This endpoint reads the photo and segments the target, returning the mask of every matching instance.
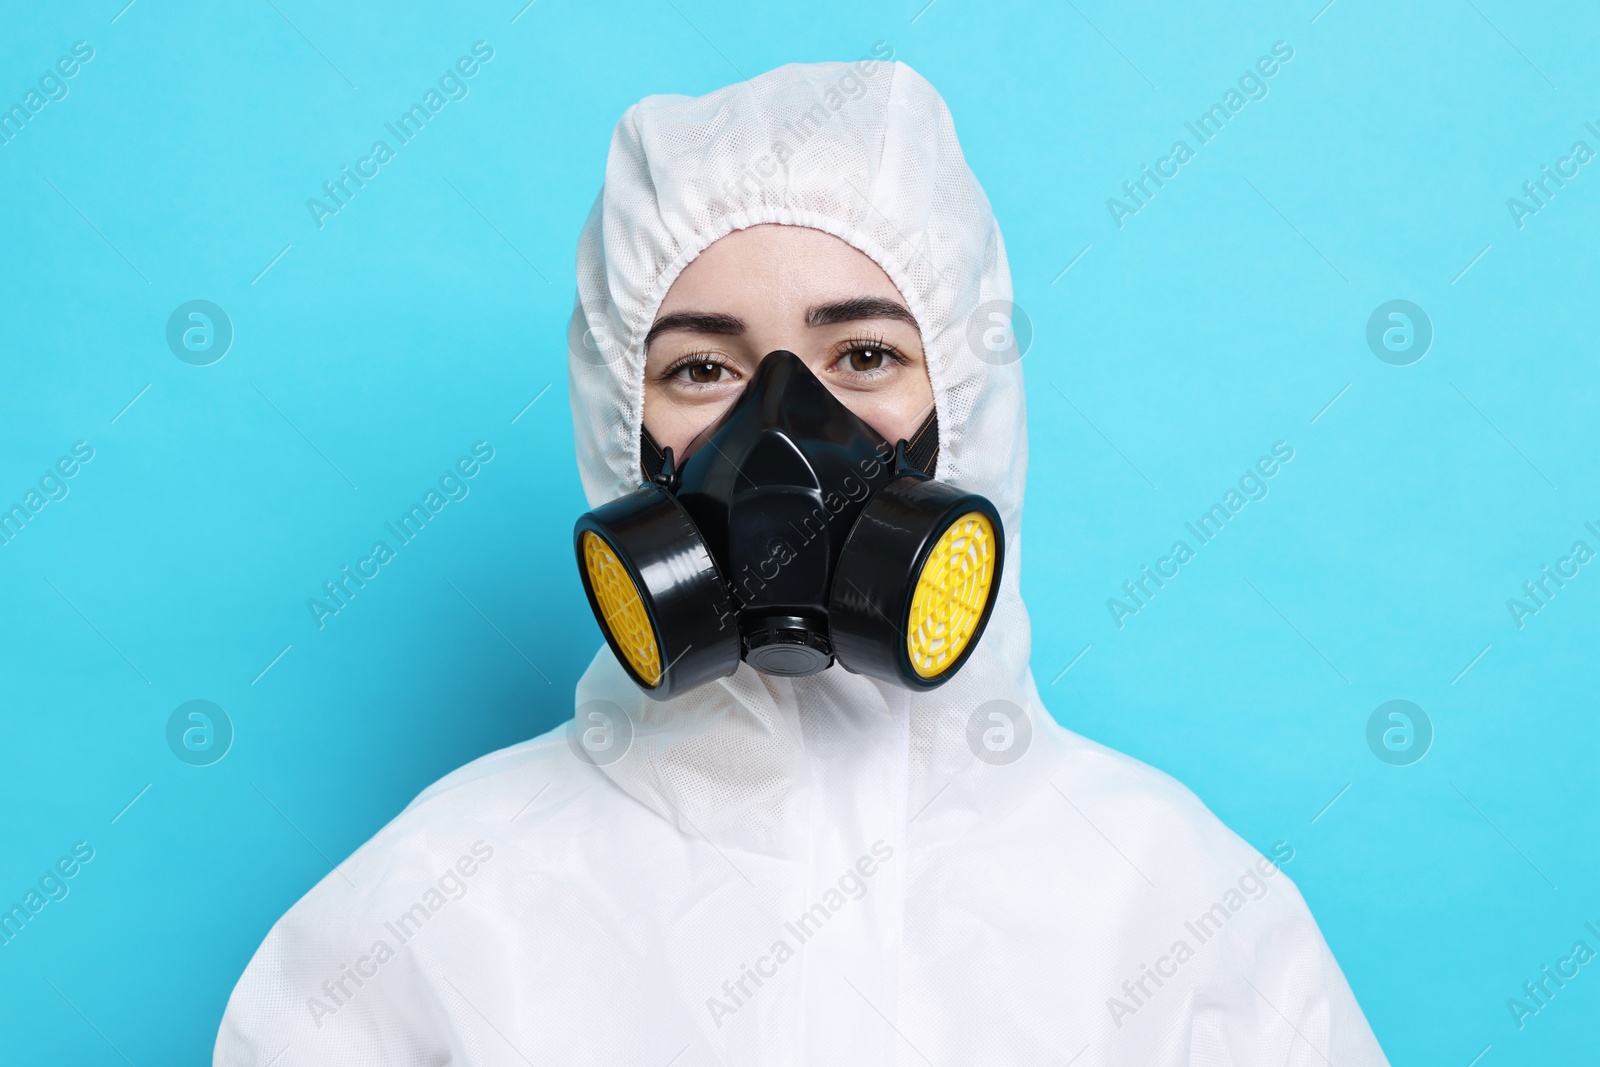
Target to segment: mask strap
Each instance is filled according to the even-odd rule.
[[[935,474],[939,443],[937,412],[933,411],[909,439],[906,451],[908,461],[919,470],[931,476]]]
[[[642,480],[646,482],[653,482],[665,464],[665,453],[646,428],[641,426],[640,442],[641,440],[640,456]]]

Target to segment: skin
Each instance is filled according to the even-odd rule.
[[[762,225],[732,232],[710,245],[675,279],[659,309],[647,343],[644,397],[644,425],[659,444],[671,447],[680,460],[692,453],[742,392],[762,357],[779,348],[794,352],[845,406],[891,442],[910,437],[933,409],[933,397],[920,332],[898,288],[872,259],[838,238],[818,230],[784,225]]]

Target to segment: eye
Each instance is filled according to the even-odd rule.
[[[711,385],[732,379],[736,376],[720,361],[704,357],[693,357],[680,362],[666,373],[665,378],[675,378],[686,383],[696,385]]]
[[[863,375],[875,375],[887,371],[892,365],[904,363],[904,359],[890,346],[878,340],[859,340],[848,342],[835,365],[851,373]]]
[[[845,355],[851,370],[859,372],[867,372],[879,369],[888,357],[884,349],[868,347],[855,349]]]

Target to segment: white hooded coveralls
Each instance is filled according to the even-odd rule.
[[[1170,777],[1062,729],[1042,705],[1029,668],[1030,625],[1019,591],[1026,447],[1022,364],[976,358],[967,330],[976,307],[1012,296],[1004,245],[987,200],[965,162],[941,96],[902,62],[790,65],[699,98],[650,96],[627,111],[612,137],[604,188],[581,234],[568,373],[580,471],[591,507],[637,488],[645,335],[672,280],[708,244],[735,229],[773,222],[833,233],[879,263],[920,323],[941,432],[936,477],[987,495],[1001,511],[1008,559],[989,629],[958,676],[938,690],[915,694],[833,667],[809,678],[764,677],[749,667],[663,703],[644,697],[603,645],[576,688],[581,730],[600,700],[623,710],[634,734],[623,758],[598,766],[575,755],[570,726],[474,761],[429,788],[273,926],[232,995],[215,1048],[218,1065],[417,1067],[424,1065],[1016,1065],[1372,1065],[1386,1061],[1297,888]]]

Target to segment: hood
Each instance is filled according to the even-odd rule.
[[[1047,759],[1037,750],[1001,767],[975,757],[967,722],[979,705],[1000,698],[1036,717],[1044,715],[1029,671],[1030,627],[1018,587],[1027,448],[1021,364],[980,358],[968,330],[981,304],[1012,299],[1004,243],[987,198],[964,160],[946,104],[928,82],[903,62],[790,64],[703,96],[651,95],[628,109],[612,134],[604,185],[583,228],[577,255],[578,296],[569,331],[569,382],[579,468],[588,503],[596,507],[638,486],[646,334],[672,281],[704,248],[731,231],[761,224],[798,225],[831,233],[873,259],[898,287],[920,328],[939,421],[939,479],[990,497],[1003,517],[1008,562],[990,624],[975,653],[955,679],[931,694],[911,694],[834,668],[797,680],[763,676],[744,663],[734,675],[660,704],[644,698],[603,645],[578,686],[576,704],[608,700],[630,716],[633,736],[627,755],[601,768],[616,784],[690,834],[765,853],[784,853],[816,818],[819,799],[857,819],[900,819],[918,837],[955,833],[1003,812],[1040,784]],[[880,812],[862,792],[866,780],[894,783]],[[1032,745],[1048,748],[1051,732],[1034,730]]]

